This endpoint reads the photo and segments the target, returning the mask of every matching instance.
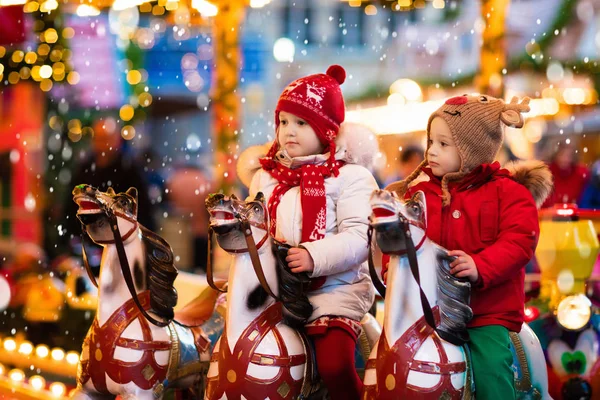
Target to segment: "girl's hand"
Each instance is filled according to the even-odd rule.
[[[478,270],[472,257],[467,254],[463,251],[459,250],[455,250],[451,251],[448,251],[448,255],[451,256],[457,257],[450,265],[451,269],[450,272],[457,277],[462,278],[467,277],[470,282],[474,283],[478,280],[479,276]]]
[[[309,252],[306,249],[294,247],[288,250],[288,254],[286,260],[291,271],[295,273],[304,272],[312,272],[314,269],[314,262]]]

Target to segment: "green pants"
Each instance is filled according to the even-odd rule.
[[[510,347],[510,340],[508,328],[498,325],[491,325],[482,327],[468,329],[470,336],[470,341],[469,345],[471,354],[473,375],[476,390],[475,397],[478,400],[507,400],[516,399],[516,393],[514,383],[514,374],[512,368],[513,359]]]

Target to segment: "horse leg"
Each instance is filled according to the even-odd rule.
[[[548,390],[548,377],[545,358],[539,340],[531,328],[525,323],[524,323],[520,332],[519,335],[527,360],[528,365],[531,376],[531,383],[533,387],[539,391],[543,399],[549,399],[550,397]]]

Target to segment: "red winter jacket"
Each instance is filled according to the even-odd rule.
[[[422,169],[431,179],[412,186],[406,195],[407,199],[417,191],[422,191],[426,194],[427,220],[427,234],[430,239],[449,250],[461,250],[472,256],[481,278],[473,285],[471,304],[474,316],[468,327],[500,325],[518,333],[524,320],[524,283],[525,265],[533,256],[539,234],[539,228],[537,208],[531,193],[522,185],[513,180],[507,170],[501,169],[498,162],[481,165],[459,182],[450,183],[451,205],[442,208],[441,181],[433,175],[430,168]]]

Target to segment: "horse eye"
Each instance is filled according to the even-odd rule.
[[[419,206],[418,205],[414,205],[413,204],[412,209],[413,212],[418,214],[421,211]]]
[[[260,210],[261,209],[257,206],[255,207],[254,208],[254,212],[258,213]]]

